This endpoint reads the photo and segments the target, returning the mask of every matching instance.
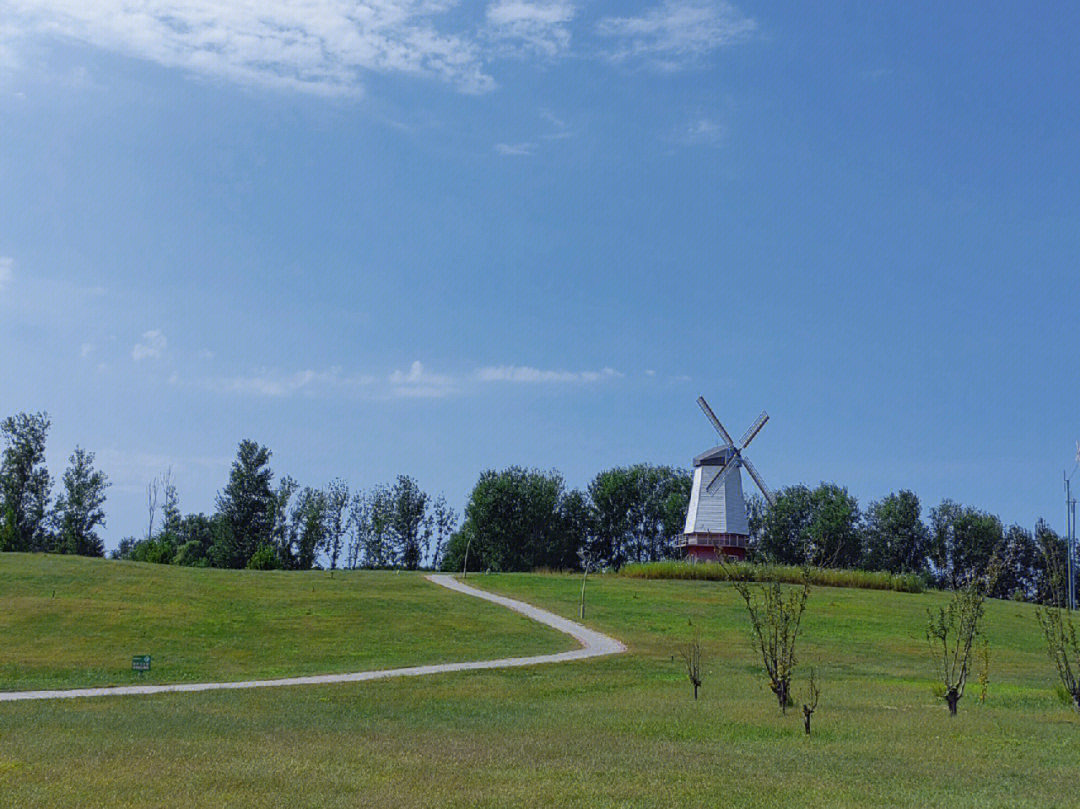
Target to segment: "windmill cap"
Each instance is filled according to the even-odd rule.
[[[733,452],[731,448],[727,446],[716,446],[694,457],[693,462],[693,467],[706,466],[723,466],[728,462]]]

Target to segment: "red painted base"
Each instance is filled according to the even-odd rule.
[[[746,556],[746,549],[741,547],[729,546],[720,547],[699,545],[686,545],[686,553],[688,561],[714,561],[724,558],[729,559],[744,560]]]

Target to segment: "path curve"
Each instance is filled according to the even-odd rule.
[[[0,702],[127,695],[144,695],[175,692],[186,692],[341,683],[462,671],[518,667],[577,660],[626,652],[626,646],[616,639],[522,601],[490,593],[467,585],[446,574],[433,574],[426,577],[429,581],[455,591],[498,604],[573,637],[582,645],[580,649],[565,652],[534,656],[427,665],[393,669],[260,680],[130,686],[96,687],[78,689],[0,692]]]

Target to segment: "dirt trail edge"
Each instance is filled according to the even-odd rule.
[[[524,602],[474,588],[446,574],[433,574],[426,577],[429,581],[452,590],[498,604],[573,637],[582,645],[576,650],[536,656],[426,665],[403,668],[261,680],[128,686],[98,687],[77,689],[0,692],[0,702],[130,695],[147,695],[163,693],[327,684],[366,681],[386,678],[417,676],[448,672],[518,667],[549,663],[565,662],[626,652],[626,646],[616,639]]]

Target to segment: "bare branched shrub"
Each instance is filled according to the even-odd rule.
[[[731,579],[733,586],[745,603],[750,620],[752,637],[760,653],[769,679],[770,687],[777,699],[783,713],[791,703],[790,688],[792,675],[796,664],[795,647],[810,590],[810,572],[806,569],[800,586],[785,590],[779,581],[749,582],[734,575]]]
[[[815,670],[811,666],[807,688],[806,696],[802,707],[804,718],[804,727],[806,735],[811,735],[811,718],[817,707],[820,695],[820,688],[816,680]]]
[[[1051,604],[1036,608],[1036,616],[1046,642],[1048,653],[1057,670],[1061,686],[1076,712],[1080,712],[1080,643],[1071,613],[1065,609],[1066,599],[1066,579],[1062,555],[1047,545],[1048,541],[1044,540],[1043,553],[1047,568],[1047,578],[1050,586]]]
[[[931,654],[935,661],[938,679],[941,684],[940,694],[947,704],[951,715],[957,714],[957,704],[963,696],[973,661],[973,654],[980,642],[984,649],[984,661],[989,662],[988,647],[981,625],[985,609],[985,599],[994,586],[1000,566],[995,560],[984,575],[971,577],[967,584],[953,591],[948,604],[935,612],[929,608],[926,635]],[[980,681],[988,682],[988,670],[980,677]]]
[[[693,688],[694,699],[698,699],[698,690],[702,683],[701,674],[701,652],[700,629],[695,626],[693,639],[679,648],[679,654],[684,663],[688,678]]]

